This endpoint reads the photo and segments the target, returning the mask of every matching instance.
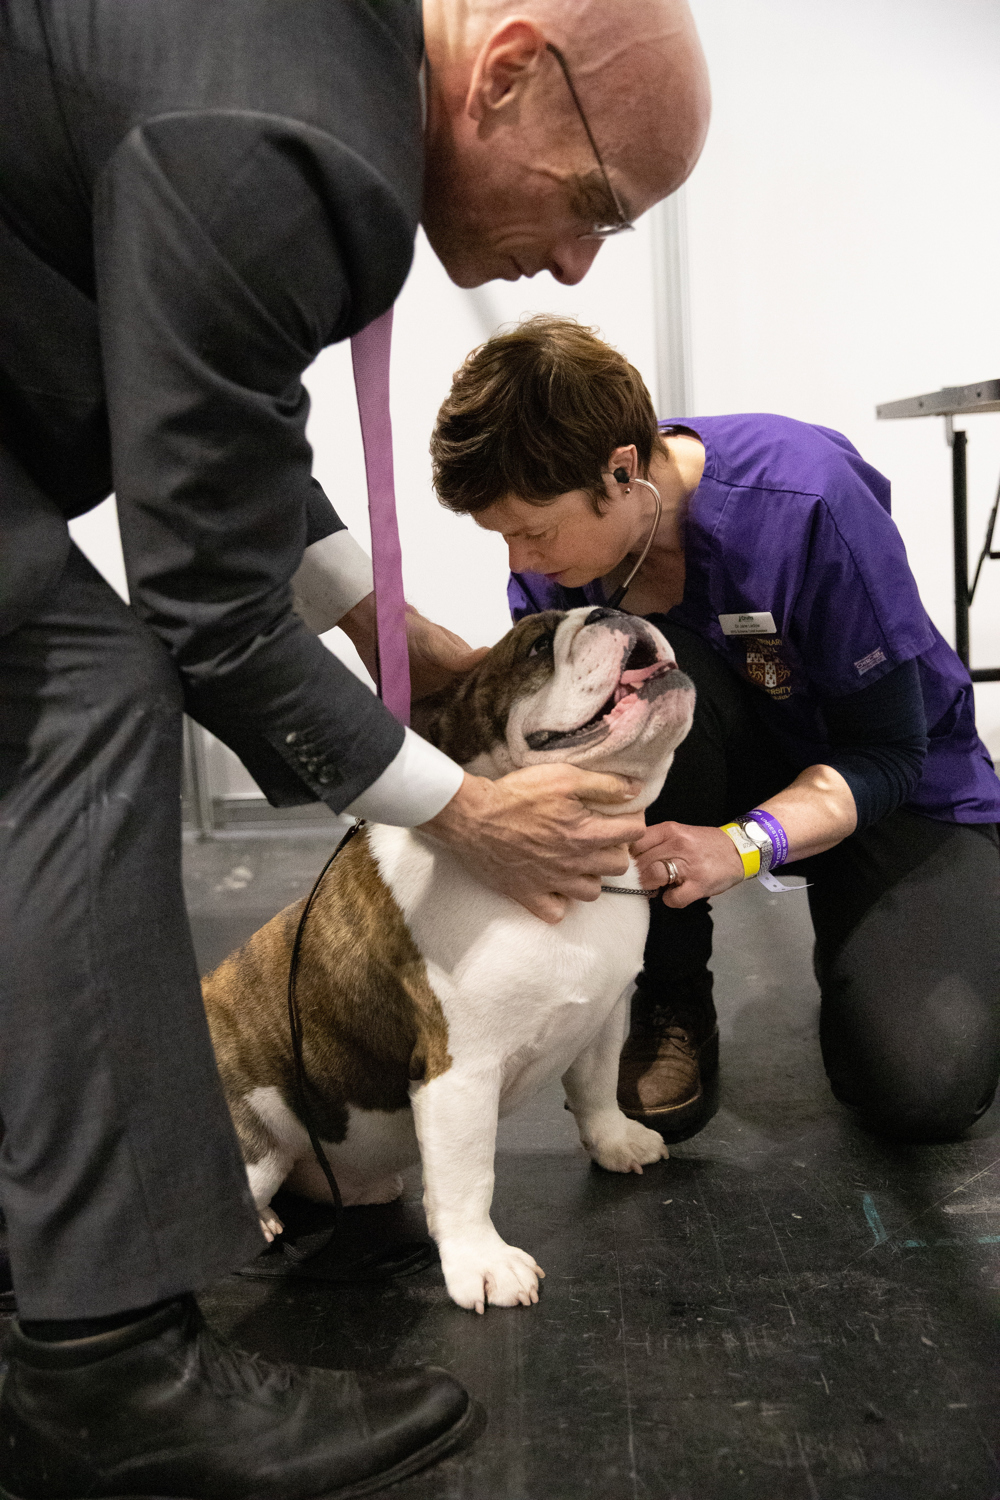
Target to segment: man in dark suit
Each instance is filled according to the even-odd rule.
[[[419,219],[453,279],[464,286],[546,270],[572,284],[587,271],[602,237],[678,186],[696,161],[708,116],[703,64],[683,0],[526,0],[515,19],[495,0],[364,0],[7,0],[0,21],[0,916],[5,947],[0,1092],[4,1137],[0,1176],[19,1309],[1,1407],[0,1491],[27,1500],[56,1496],[319,1496],[397,1476],[444,1452],[465,1422],[466,1393],[442,1371],[362,1377],[270,1368],[220,1346],[200,1321],[191,1293],[260,1249],[259,1227],[215,1074],[180,888],[179,786],[182,707],[232,746],[276,805],[315,801],[431,831],[546,920],[558,920],[567,898],[595,897],[602,873],[618,872],[642,818],[592,815],[582,801],[623,801],[620,782],[554,766],[491,783],[468,775],[401,727],[308,630],[342,620],[365,652],[372,648],[370,573],[310,474],[301,373],[323,347],[357,332],[391,305],[407,275]],[[116,490],[132,602],[126,608],[71,544],[65,525]],[[415,652],[448,670],[446,633],[414,620]]]

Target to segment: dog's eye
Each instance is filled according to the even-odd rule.
[[[527,656],[531,657],[552,652],[554,638],[552,632],[548,632],[535,638],[528,650]]]

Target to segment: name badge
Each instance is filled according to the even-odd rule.
[[[749,613],[722,614],[718,617],[722,632],[727,636],[759,635],[776,633],[776,627],[771,612],[747,612]]]

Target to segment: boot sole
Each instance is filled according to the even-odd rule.
[[[455,1424],[435,1440],[393,1467],[354,1484],[311,1497],[310,1500],[354,1500],[382,1489],[412,1475],[447,1455],[458,1446],[482,1415],[477,1403],[470,1400],[465,1410]],[[117,1494],[113,1500],[193,1500],[192,1496],[142,1494]],[[0,1500],[28,1500],[25,1496],[20,1496],[0,1486]],[[75,1500],[95,1500],[92,1495],[75,1497]]]
[[[619,1106],[628,1118],[640,1121],[647,1121],[656,1129],[664,1128],[672,1132],[683,1129],[698,1117],[704,1105],[704,1090],[700,1080],[697,1092],[679,1104],[644,1110],[629,1109]],[[705,1042],[699,1052],[699,1079],[710,1080],[719,1070],[719,1037],[717,1028]]]

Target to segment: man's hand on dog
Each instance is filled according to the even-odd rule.
[[[668,883],[669,873],[665,864],[669,860],[676,870],[678,883],[665,891],[662,899],[667,906],[683,908],[702,898],[718,894],[744,881],[744,871],[740,857],[731,839],[719,828],[667,822],[649,827],[631,846],[642,886],[652,891]]]
[[[628,846],[643,835],[645,824],[642,812],[614,813],[614,807],[636,798],[641,784],[617,775],[592,773],[565,764],[522,768],[494,781],[467,774],[454,799],[422,828],[451,847],[485,884],[511,897],[547,923],[560,922],[570,899],[588,901],[598,899],[602,877],[624,874],[629,864]],[[592,811],[592,804],[607,806],[607,813]]]

